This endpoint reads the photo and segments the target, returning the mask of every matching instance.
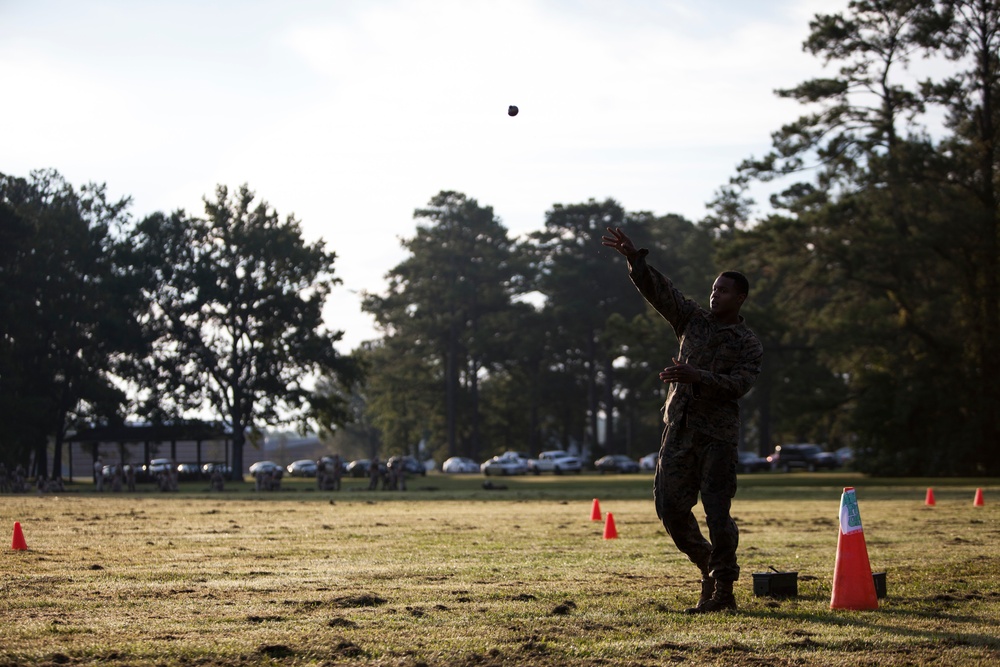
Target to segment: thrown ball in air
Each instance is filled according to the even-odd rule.
[[[517,115],[518,113],[518,107],[511,104],[508,108],[508,115],[512,117]]]

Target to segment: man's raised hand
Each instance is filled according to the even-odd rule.
[[[634,255],[637,251],[636,247],[628,236],[619,228],[615,228],[607,227],[608,235],[602,236],[602,245],[613,248],[623,255],[627,257]]]

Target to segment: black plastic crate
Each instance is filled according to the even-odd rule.
[[[798,572],[781,572],[772,567],[773,572],[756,573],[752,574],[754,592],[754,596],[779,597],[792,597],[797,596],[797,578]]]
[[[873,580],[875,587],[877,598],[884,598],[887,596],[886,579],[886,572],[879,572],[877,573],[873,573]]]

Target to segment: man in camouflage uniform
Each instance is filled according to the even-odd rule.
[[[707,311],[676,289],[670,280],[646,264],[647,249],[638,249],[622,230],[609,228],[601,243],[627,257],[631,279],[646,301],[672,325],[681,347],[675,359],[658,375],[662,381],[670,384],[663,417],[665,425],[654,480],[654,500],[658,516],[678,548],[699,568],[703,576],[700,602],[687,613],[702,613],[737,609],[732,587],[739,574],[736,553],[740,533],[730,514],[731,501],[736,491],[736,468],[738,459],[739,399],[750,390],[761,370],[763,346],[738,313],[750,290],[746,277],[737,272],[727,271],[715,278]],[[700,492],[710,539],[704,539],[692,510]]]

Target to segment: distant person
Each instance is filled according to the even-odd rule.
[[[740,571],[737,561],[739,531],[729,512],[737,488],[738,437],[740,422],[738,400],[751,389],[761,369],[763,346],[747,326],[739,311],[749,295],[749,282],[743,274],[733,271],[722,272],[713,282],[708,311],[683,295],[670,280],[646,264],[647,249],[638,249],[621,228],[610,229],[602,239],[603,245],[614,249],[627,259],[631,280],[648,303],[671,324],[681,346],[671,365],[659,373],[659,380],[670,384],[663,412],[664,427],[654,480],[654,500],[657,514],[678,548],[697,566],[703,575],[699,603],[685,612],[706,613],[737,609],[733,588]],[[692,510],[700,494],[705,511],[710,540],[704,539]]]
[[[112,483],[112,492],[116,493],[120,493],[123,488],[124,479],[122,466],[120,463],[113,466]]]
[[[126,483],[126,487],[128,492],[136,492],[136,483],[135,466],[132,464],[130,464],[125,467],[126,472],[125,475]]]
[[[332,479],[332,490],[337,491],[341,491],[341,485],[343,469],[342,459],[339,454],[334,454],[329,467],[332,469],[329,472]]]
[[[103,492],[104,484],[103,461],[99,455],[96,460],[93,467],[94,469],[94,476],[95,488],[97,492]]]
[[[316,461],[317,472],[316,470],[317,490],[321,491],[328,490],[328,477],[326,469],[326,461],[322,457]]]
[[[210,489],[213,491],[224,492],[224,478],[220,470],[217,465],[213,470],[210,480]]]
[[[377,490],[380,477],[380,463],[378,457],[374,456],[370,461],[368,470],[369,478],[369,483],[368,490],[372,491]]]

